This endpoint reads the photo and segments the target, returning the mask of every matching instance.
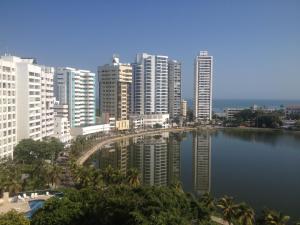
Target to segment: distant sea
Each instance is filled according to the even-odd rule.
[[[292,105],[300,105],[300,99],[298,100],[277,100],[253,99],[247,99],[243,100],[239,99],[214,99],[213,102],[213,111],[216,112],[223,112],[225,108],[230,107],[250,107],[254,105],[270,108],[280,108],[281,105],[285,106]],[[188,98],[187,102],[189,107],[193,107],[193,100]]]

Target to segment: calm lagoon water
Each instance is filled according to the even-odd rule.
[[[233,196],[237,202],[245,201],[257,210],[267,207],[281,211],[295,218],[300,218],[300,134],[269,131],[262,131],[236,130],[222,130],[207,132],[164,133],[160,135],[132,138],[105,147],[93,155],[87,163],[92,163],[102,169],[109,165],[121,169],[124,173],[131,167],[137,168],[141,174],[141,180],[144,185],[168,185],[176,180],[180,180],[185,191],[198,195],[209,191],[213,196],[218,197],[225,195]]]

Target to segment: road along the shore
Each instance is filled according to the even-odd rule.
[[[146,135],[152,135],[159,134],[165,132],[179,132],[186,131],[197,130],[197,128],[185,127],[181,127],[183,128],[173,128],[161,129],[149,131],[143,131],[139,133],[130,134],[122,136],[113,137],[109,139],[101,140],[97,144],[87,151],[81,156],[78,158],[77,163],[78,165],[82,165],[87,159],[97,151],[104,146],[112,143],[118,141],[129,138]]]

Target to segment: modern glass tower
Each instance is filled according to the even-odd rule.
[[[200,51],[200,54],[196,57],[195,62],[195,68],[194,91],[194,107],[195,119],[198,121],[207,121],[212,119],[212,91],[213,69],[213,57],[208,55],[208,51]]]

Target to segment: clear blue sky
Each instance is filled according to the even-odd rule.
[[[300,99],[300,0],[244,0],[219,0],[171,1],[155,0],[147,1],[139,0],[79,1],[53,0],[49,1],[13,0],[0,0],[0,54],[6,52],[21,56],[35,56],[41,64],[56,66],[69,66],[96,71],[96,67],[109,62],[112,54],[117,52],[121,57],[121,62],[133,62],[136,53],[141,52],[167,55],[171,58],[181,60],[183,64],[183,97],[191,97],[193,93],[193,61],[196,54],[201,50],[208,50],[215,58],[214,75],[214,98]]]

